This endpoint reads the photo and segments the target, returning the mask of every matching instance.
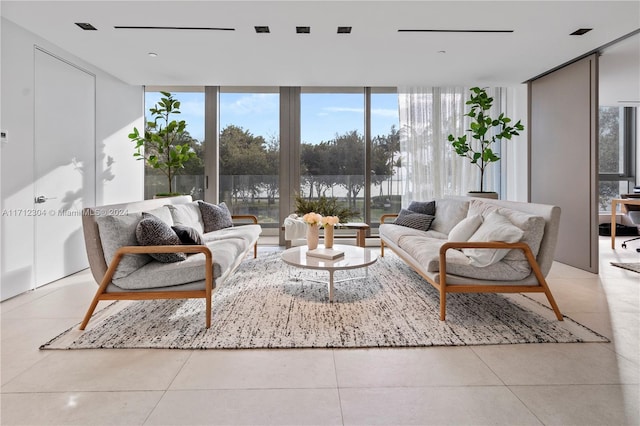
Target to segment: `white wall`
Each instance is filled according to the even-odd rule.
[[[82,61],[65,51],[2,17],[1,30],[1,98],[0,121],[2,129],[9,132],[9,143],[1,146],[0,165],[0,198],[2,209],[0,232],[0,301],[34,287],[34,219],[23,212],[34,207],[34,85],[34,46],[38,46],[65,60],[96,73],[96,204],[108,204],[143,199],[143,164],[133,158],[133,145],[126,137],[133,126],[143,127],[143,88],[126,84]],[[64,99],[60,99],[60,104],[50,106],[57,109],[64,108]],[[68,121],[60,126],[73,126],[73,117],[69,117]]]

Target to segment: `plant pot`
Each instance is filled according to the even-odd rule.
[[[466,193],[468,197],[484,198],[491,199],[499,199],[498,193],[496,192],[486,192],[474,191],[470,191]]]
[[[172,197],[184,195],[180,193],[158,193],[153,196],[153,199],[169,198]]]

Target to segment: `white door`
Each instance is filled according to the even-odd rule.
[[[35,285],[40,286],[88,267],[82,232],[82,207],[95,204],[95,76],[75,66],[36,48],[35,53],[35,156],[35,191],[34,195],[35,229]]]

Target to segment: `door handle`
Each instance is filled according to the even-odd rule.
[[[45,200],[54,199],[57,197],[46,197],[42,195],[37,197],[36,196],[35,200],[34,200],[36,204],[44,203],[47,201]]]

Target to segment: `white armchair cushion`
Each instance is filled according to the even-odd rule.
[[[468,242],[482,242],[497,241],[511,243],[518,242],[524,234],[522,230],[511,223],[507,218],[496,212],[492,212],[485,217],[482,224],[473,235],[469,238]],[[466,248],[462,250],[465,255],[470,258],[470,265],[478,267],[485,267],[496,263],[506,256],[509,251],[508,249],[476,249]]]

